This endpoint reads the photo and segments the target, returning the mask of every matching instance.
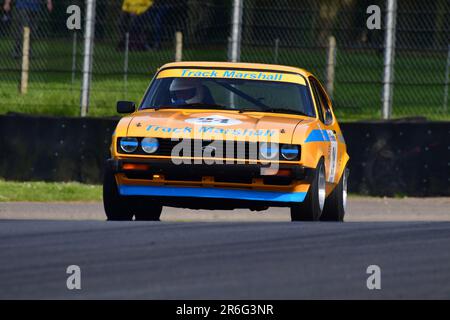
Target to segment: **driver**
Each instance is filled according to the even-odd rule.
[[[176,78],[172,81],[169,90],[171,99],[171,103],[175,105],[188,104],[199,103],[203,102],[204,95],[204,89],[201,83],[198,79]]]

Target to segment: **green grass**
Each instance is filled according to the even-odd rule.
[[[34,182],[17,182],[0,180],[0,202],[29,201],[45,202],[68,201],[101,201],[102,197],[102,190],[101,186],[95,185],[88,185],[74,182],[66,183]]]
[[[33,57],[31,61],[29,91],[27,95],[20,95],[17,90],[20,79],[20,60],[11,59],[11,41],[1,40],[0,45],[0,93],[0,114],[10,112],[72,116],[79,116],[79,109],[81,78],[81,43],[77,60],[77,72],[72,83],[71,64],[72,66],[71,41],[56,40],[35,42],[33,46]],[[120,100],[139,101],[158,67],[173,60],[173,50],[170,48],[147,52],[131,52],[129,58],[129,69],[128,84],[125,88],[123,77],[123,53],[115,49],[115,43],[98,42],[95,46],[94,72],[91,93],[91,104],[89,116],[108,116],[115,115],[115,101]],[[443,107],[446,52],[428,54],[397,52],[396,59],[393,117],[422,116],[436,120],[450,120],[450,105],[445,111]],[[380,119],[383,60],[383,55],[376,51],[346,50],[338,48],[334,97],[335,111],[340,120]],[[306,68],[323,80],[326,60],[325,50],[279,48],[278,63]],[[226,46],[213,48],[186,48],[183,53],[184,60],[226,61]],[[243,46],[242,51],[242,60],[251,62],[274,63],[273,48],[250,48]],[[38,70],[51,70],[42,73]]]
[[[21,201],[28,202],[79,202],[102,201],[102,187],[99,185],[91,185],[74,182],[63,183],[61,182],[25,182],[7,181],[0,179],[0,202],[17,202]],[[366,195],[354,194],[352,193],[348,195],[353,198],[363,197],[367,197]],[[397,198],[404,198],[404,195],[399,194],[394,196]]]

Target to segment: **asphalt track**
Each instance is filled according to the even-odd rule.
[[[135,298],[140,299],[335,299],[388,299],[425,298],[450,299],[450,202],[449,198],[397,200],[352,198],[347,223],[288,223],[288,211],[284,209],[272,209],[266,213],[251,213],[247,211],[192,212],[175,209],[164,209],[161,223],[145,222],[104,222],[100,204],[62,204],[0,203],[0,298],[67,299]],[[74,264],[81,267],[81,290],[68,290],[66,286],[66,267]],[[381,290],[369,290],[366,285],[367,275],[366,270],[369,265],[378,265],[381,269]]]

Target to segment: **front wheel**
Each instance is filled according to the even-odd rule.
[[[137,197],[130,200],[130,208],[133,213],[136,221],[160,221],[160,217],[162,212],[162,206],[159,202],[149,198],[141,197]]]
[[[133,214],[130,210],[127,204],[127,199],[119,194],[117,185],[116,180],[114,175],[109,168],[106,168],[104,175],[103,186],[103,201],[105,213],[108,221],[129,221],[133,219]]]
[[[338,184],[334,189],[331,194],[327,197],[322,215],[320,219],[323,221],[336,221],[340,222],[344,221],[345,211],[346,213],[347,197],[347,185],[349,170],[345,168],[340,180]]]
[[[326,186],[325,173],[325,168],[324,163],[322,158],[318,164],[316,168],[312,182],[308,192],[303,202],[291,206],[291,221],[317,221],[320,219],[325,202],[326,193],[325,184]]]

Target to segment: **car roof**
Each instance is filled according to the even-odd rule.
[[[271,64],[249,63],[244,63],[240,62],[236,63],[228,62],[198,61],[184,61],[182,62],[175,62],[164,64],[159,70],[170,68],[175,68],[179,67],[184,68],[195,68],[199,67],[206,68],[221,68],[240,69],[263,70],[270,71],[287,72],[299,74],[306,77],[313,75],[306,70],[300,68],[288,66]]]

